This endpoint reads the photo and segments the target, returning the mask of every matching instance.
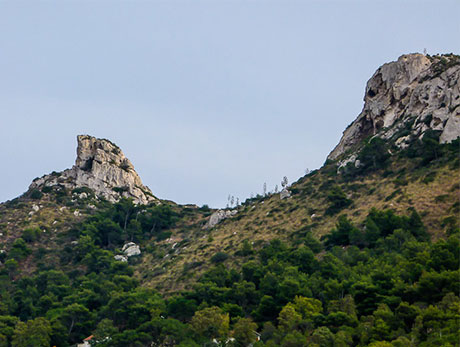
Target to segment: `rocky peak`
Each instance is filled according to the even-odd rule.
[[[92,189],[96,195],[104,198],[112,202],[118,201],[121,197],[132,198],[135,203],[146,204],[157,200],[153,195],[149,188],[143,185],[131,162],[124,155],[120,148],[109,140],[101,139],[86,135],[80,135],[76,137],[78,142],[77,151],[77,158],[73,167],[60,173],[47,175],[33,181],[29,189],[40,188],[44,186],[55,186],[60,185],[68,189],[72,189],[84,187]]]
[[[352,155],[362,141],[369,136],[378,136],[388,141],[394,141],[397,146],[401,148],[407,147],[412,140],[421,138],[428,129],[439,131],[440,135],[439,139],[441,143],[451,142],[460,136],[460,92],[459,88],[460,70],[460,57],[455,55],[431,56],[426,56],[422,54],[409,54],[401,56],[396,62],[386,63],[377,70],[367,84],[364,99],[364,106],[362,111],[355,121],[345,130],[339,143],[329,155],[327,159],[337,159],[345,153]],[[400,130],[409,128],[408,133]]]

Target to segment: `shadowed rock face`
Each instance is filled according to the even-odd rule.
[[[363,110],[354,122],[345,130],[339,143],[329,155],[327,159],[336,159],[350,149],[369,136],[376,135],[387,140],[393,139],[399,147],[404,148],[410,140],[422,137],[425,131],[429,129],[441,131],[440,142],[445,143],[453,141],[460,136],[460,93],[459,89],[460,69],[460,57],[456,56],[430,57],[420,54],[402,55],[397,61],[385,64],[378,69],[367,83]],[[400,129],[407,128],[409,123],[410,133],[400,138],[394,138]]]
[[[153,195],[149,188],[143,185],[141,180],[130,161],[124,155],[120,148],[107,139],[99,139],[86,135],[80,135],[76,137],[78,142],[77,153],[77,158],[73,167],[57,174],[46,175],[33,181],[28,189],[40,188],[44,186],[50,186],[61,185],[69,189],[85,187],[92,189],[96,195],[104,198],[112,202],[118,201],[121,197],[132,198],[135,203],[146,204],[157,200]]]

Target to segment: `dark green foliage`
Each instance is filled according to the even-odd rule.
[[[218,252],[210,258],[213,263],[219,263],[223,262],[228,258],[228,254],[227,254],[223,252]]]
[[[31,252],[31,251],[26,244],[26,243],[23,238],[19,238],[14,241],[14,242],[8,254],[8,258],[11,259],[21,260],[28,256]]]
[[[172,232],[168,231],[162,231],[158,233],[157,232],[156,240],[158,241],[162,241],[168,239],[170,236],[171,238]]]
[[[331,215],[335,214],[339,212],[343,209],[350,205],[352,201],[348,199],[346,195],[343,191],[339,186],[333,186],[331,190],[329,192],[327,196],[327,200],[330,202],[330,206],[327,209],[325,213],[327,215]]]
[[[361,230],[357,228],[343,215],[339,217],[336,227],[331,233],[325,236],[325,246],[330,247],[338,245],[342,246],[351,245],[355,245],[362,248],[367,247],[372,248],[376,246],[378,241],[384,238],[387,245],[391,244],[396,248],[402,240],[409,240],[411,236],[420,241],[429,241],[429,236],[422,222],[420,217],[414,209],[410,209],[410,216],[399,216],[390,210],[380,211],[376,209],[371,209],[365,221],[364,227]],[[389,237],[395,233],[395,236]]]
[[[330,234],[326,235],[326,239],[325,246],[330,247],[336,245],[350,245],[350,239],[356,240],[355,234],[359,233],[359,230],[355,227],[352,224],[344,214],[338,217],[338,221],[336,225],[336,229],[332,230]],[[357,242],[359,241],[354,241]]]
[[[41,231],[40,228],[35,227],[33,228],[27,228],[23,230],[22,235],[22,239],[29,243],[32,242],[36,241],[40,236],[41,235]]]
[[[414,141],[409,147],[401,152],[401,155],[406,157],[418,159],[418,166],[423,167],[430,165],[431,163],[442,162],[450,162],[458,166],[458,156],[460,145],[460,139],[458,138],[450,143],[442,144],[439,143],[439,138],[442,132],[429,129],[423,134],[422,139]]]
[[[76,236],[89,236],[94,242],[98,246],[110,249],[120,246],[128,241],[138,242],[156,236],[158,240],[163,240],[169,238],[172,233],[164,230],[174,225],[177,219],[176,215],[168,205],[151,206],[146,208],[142,207],[142,214],[139,206],[134,205],[131,199],[121,199],[118,203],[108,205],[106,209],[101,210],[87,219],[76,231]]]
[[[388,151],[388,148],[384,140],[378,137],[373,137],[366,141],[364,146],[359,153],[357,158],[360,162],[359,173],[364,173],[378,170],[386,167],[387,166],[390,155]]]
[[[30,191],[28,195],[29,195],[29,198],[34,199],[36,199],[37,200],[42,198],[43,194],[40,190],[36,189],[34,189]]]
[[[241,250],[237,251],[236,254],[237,255],[246,256],[250,255],[254,253],[252,246],[247,240],[244,240],[242,245]]]
[[[44,193],[51,193],[53,190],[51,186],[43,186],[41,191]]]

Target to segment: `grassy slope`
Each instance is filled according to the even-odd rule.
[[[340,214],[345,214],[356,223],[362,221],[373,206],[379,209],[392,209],[401,214],[406,214],[408,208],[413,207],[418,211],[433,239],[438,239],[444,235],[443,218],[452,215],[458,217],[460,193],[458,168],[454,165],[433,163],[428,167],[414,169],[414,165],[404,159],[395,161],[386,173],[382,171],[347,182],[340,175],[336,175],[334,164],[302,178],[291,187],[294,194],[288,199],[280,200],[279,194],[272,195],[250,205],[240,207],[236,216],[222,222],[209,231],[200,229],[199,224],[186,233],[188,239],[193,240],[184,247],[177,245],[172,249],[172,243],[162,243],[163,251],[172,253],[165,258],[160,258],[149,255],[143,257],[142,263],[137,266],[137,275],[145,285],[157,288],[163,292],[172,292],[190,287],[198,275],[210,267],[210,258],[217,252],[224,252],[231,255],[226,262],[227,266],[237,266],[245,259],[235,255],[245,239],[254,244],[255,250],[271,239],[277,238],[290,242],[296,241],[296,233],[305,228],[311,229],[313,235],[319,238],[332,230]],[[325,215],[325,211],[330,204],[326,197],[330,188],[334,184],[340,185],[342,189],[354,203],[339,213],[331,216]],[[151,276],[145,276],[149,269],[153,272]]]

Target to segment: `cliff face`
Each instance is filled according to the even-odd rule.
[[[343,154],[357,145],[365,138],[376,135],[386,140],[394,140],[398,147],[403,148],[416,138],[421,138],[426,130],[431,129],[440,132],[440,143],[450,142],[460,136],[460,91],[459,87],[460,71],[460,57],[452,55],[430,57],[420,54],[402,55],[397,61],[385,64],[378,69],[367,83],[363,110],[354,122],[345,130],[339,143],[329,155],[327,159],[337,159]],[[409,133],[402,133],[400,129],[409,129]],[[401,132],[401,137],[394,136]]]
[[[84,187],[92,189],[96,195],[104,198],[112,202],[118,201],[121,197],[132,198],[135,203],[146,204],[157,200],[153,195],[149,188],[143,185],[131,162],[124,155],[120,148],[108,140],[95,138],[87,135],[79,135],[77,138],[78,144],[75,165],[70,169],[65,170],[60,173],[55,173],[47,175],[33,181],[29,188],[32,189],[40,188],[44,186],[54,186],[61,185],[68,189],[72,189]]]

